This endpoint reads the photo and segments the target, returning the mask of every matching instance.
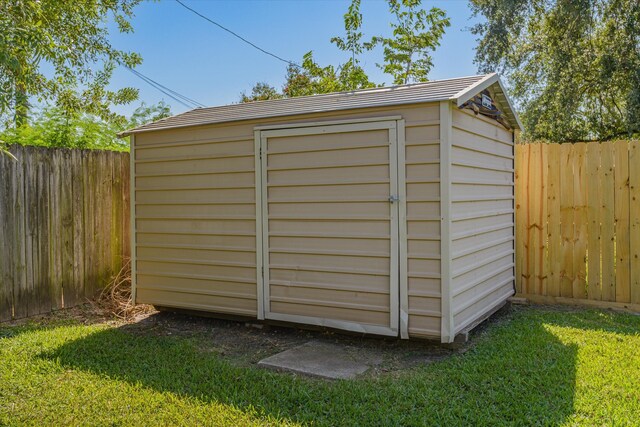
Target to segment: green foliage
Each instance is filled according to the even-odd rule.
[[[125,143],[116,141],[114,137],[117,127],[110,123],[101,120],[93,116],[85,115],[75,115],[71,117],[67,116],[60,108],[52,107],[44,110],[35,116],[29,123],[16,128],[10,128],[3,133],[2,138],[10,144],[30,145],[52,147],[83,148],[96,148],[121,150],[125,147]]]
[[[361,65],[359,55],[380,45],[384,47],[384,63],[378,66],[392,76],[395,84],[402,84],[410,82],[425,81],[432,66],[431,52],[439,45],[440,40],[449,24],[449,20],[444,12],[436,7],[428,11],[421,9],[421,0],[388,0],[391,13],[398,22],[390,24],[393,30],[393,37],[374,36],[369,41],[363,41],[364,36],[361,30],[363,17],[360,11],[361,0],[352,0],[344,19],[345,35],[333,37],[330,41],[343,52],[349,53],[351,57],[344,64],[322,66],[315,61],[311,51],[304,55],[301,68],[290,64],[287,70],[286,80],[281,93],[267,83],[258,83],[253,87],[251,95],[241,94],[241,102],[302,96],[370,88],[381,86],[371,80]]]
[[[53,103],[66,116],[88,113],[106,120],[112,120],[115,116],[110,109],[111,105],[125,104],[137,99],[138,91],[132,87],[113,91],[106,89],[116,65],[134,67],[142,62],[139,54],[115,49],[108,41],[107,18],[114,18],[120,32],[127,33],[133,31],[129,20],[133,15],[133,8],[142,0],[82,0],[78,1],[56,0],[1,0],[0,5],[0,117],[14,120],[18,127],[26,122],[30,97],[42,103]],[[43,68],[52,69],[52,76],[48,77]]]
[[[143,103],[135,111],[128,120],[105,121],[98,117],[87,114],[79,114],[69,115],[60,108],[56,107],[45,108],[22,126],[9,128],[0,134],[0,139],[9,145],[13,144],[86,149],[103,149],[121,151],[127,151],[129,148],[127,139],[120,139],[115,135],[120,131],[142,125],[171,115],[169,106],[162,102],[156,105],[148,106]]]
[[[241,93],[240,103],[259,101],[273,99],[278,99],[284,97],[278,91],[275,87],[271,86],[265,82],[258,82],[252,89],[251,93],[247,95],[245,92]]]
[[[314,59],[311,51],[304,54],[302,67],[290,65],[287,70],[286,81],[281,93],[275,88],[265,83],[257,83],[252,89],[251,94],[241,93],[240,102],[248,102],[273,99],[287,98],[361,89],[376,87],[375,83],[371,82],[364,70],[351,59],[337,67],[330,65],[321,67]]]
[[[330,39],[331,43],[335,44],[341,51],[351,53],[351,61],[353,65],[359,64],[359,60],[358,55],[362,53],[366,50],[371,50],[375,45],[373,39],[367,42],[362,42],[363,33],[360,31],[363,17],[360,11],[361,0],[352,0],[347,12],[343,17],[344,21],[345,37],[341,37],[337,36]]]
[[[474,13],[485,17],[487,21],[477,25],[471,31],[480,37],[475,60],[483,72],[497,70],[506,74],[511,84],[511,92],[523,111],[522,117],[525,127],[524,139],[543,139],[556,141],[603,140],[637,135],[640,131],[640,3],[634,0],[578,0],[574,1],[522,0],[470,0]]]
[[[287,74],[287,81],[283,89],[284,96],[289,97],[305,96],[310,95],[354,90],[375,87],[375,83],[371,82],[362,68],[352,59],[337,67],[330,65],[322,67],[313,58],[313,53],[310,51],[304,55],[301,69],[289,66]]]
[[[284,96],[291,97],[346,91],[376,87],[375,83],[371,82],[365,71],[360,65],[359,55],[366,50],[373,49],[374,43],[362,41],[363,34],[360,30],[362,25],[362,15],[360,11],[361,0],[353,0],[344,17],[345,37],[333,37],[330,41],[343,51],[351,54],[351,58],[343,64],[334,67],[333,65],[321,66],[314,60],[312,51],[307,52],[303,57],[302,67],[288,66],[287,77],[283,92]]]
[[[148,105],[144,102],[134,111],[129,119],[124,122],[117,122],[120,130],[124,130],[134,128],[148,123],[157,121],[164,118],[170,117],[172,114],[170,106],[161,100],[158,104]]]
[[[344,38],[334,36],[331,40],[339,49],[350,53],[351,57],[348,61],[336,67],[332,65],[321,66],[314,60],[312,50],[304,55],[301,67],[293,65],[288,66],[286,80],[281,93],[275,88],[265,83],[258,83],[253,87],[250,95],[241,94],[240,102],[249,102],[258,100],[286,98],[376,87],[375,83],[371,82],[365,71],[359,64],[358,55],[364,51],[373,48],[374,44],[370,42],[362,42],[362,34],[360,30],[362,23],[362,15],[360,11],[360,0],[353,0],[348,11],[344,16],[344,22],[346,34]]]
[[[393,31],[393,37],[374,37],[374,43],[381,43],[384,47],[384,63],[378,65],[384,72],[393,76],[394,84],[406,84],[412,82],[422,82],[428,80],[427,76],[433,65],[431,54],[440,44],[440,40],[444,34],[446,29],[450,24],[450,20],[444,11],[435,7],[431,8],[428,12],[421,8],[421,0],[389,0],[390,12],[394,15],[396,22],[391,24]]]

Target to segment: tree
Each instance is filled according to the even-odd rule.
[[[384,61],[379,67],[392,76],[395,84],[424,81],[432,67],[431,52],[438,46],[445,30],[450,24],[445,12],[437,8],[433,8],[428,11],[421,9],[421,0],[388,0],[390,13],[395,17],[396,22],[391,24],[393,31],[392,37],[373,36],[369,41],[363,41],[364,36],[361,30],[363,17],[360,11],[361,0],[353,0],[343,17],[345,33],[343,37],[336,36],[330,40],[338,49],[349,54],[350,58],[344,64],[322,66],[315,61],[312,51],[305,53],[301,67],[290,65],[287,69],[286,82],[281,93],[274,88],[264,83],[259,83],[254,86],[251,96],[241,95],[242,102],[264,99],[274,99],[370,88],[383,85],[372,82],[360,63],[360,54],[370,50],[382,44]]]
[[[123,124],[118,123],[119,131],[133,128],[171,116],[172,114],[170,106],[161,100],[158,104],[148,105],[144,102],[137,108],[134,111],[129,119]]]
[[[28,122],[19,127],[9,128],[0,134],[0,139],[7,144],[12,144],[85,149],[104,149],[120,151],[125,151],[129,148],[127,139],[120,139],[116,136],[118,132],[145,124],[171,115],[169,106],[163,102],[149,106],[144,103],[136,109],[130,118],[124,120],[106,121],[96,116],[87,114],[75,114],[71,115],[57,107],[48,107],[29,118]]]
[[[12,119],[17,127],[26,123],[29,107],[29,99],[34,98],[43,103],[50,102],[56,105],[59,110],[69,115],[86,112],[108,120],[115,116],[110,109],[111,105],[125,104],[137,99],[138,91],[133,88],[124,88],[114,91],[106,89],[116,65],[134,67],[142,62],[138,54],[115,49],[108,41],[107,18],[112,17],[121,33],[132,32],[130,21],[133,9],[141,0],[80,0],[76,1],[58,0],[1,0],[0,5],[0,117]],[[42,70],[45,65],[53,71],[46,73]]]
[[[375,87],[376,84],[370,81],[364,70],[351,59],[337,67],[330,65],[322,67],[313,58],[313,53],[310,51],[304,55],[301,68],[290,66],[287,73],[287,80],[283,89],[284,96],[288,97],[305,96],[319,94],[354,90]]]
[[[347,12],[344,16],[344,22],[346,35],[342,37],[334,37],[330,40],[341,50],[351,53],[351,58],[346,62],[335,67],[333,65],[321,66],[314,60],[312,51],[307,52],[303,57],[302,66],[291,64],[287,67],[286,81],[281,92],[266,83],[257,83],[252,89],[251,95],[241,94],[240,102],[249,102],[259,100],[303,96],[376,87],[375,83],[371,82],[365,71],[359,64],[358,55],[364,51],[373,48],[374,44],[370,42],[362,42],[363,35],[360,30],[362,23],[362,15],[360,11],[360,0],[353,0]]]
[[[258,82],[252,89],[251,93],[248,95],[244,92],[239,96],[241,97],[240,102],[244,103],[249,102],[265,100],[282,98],[283,94],[282,96],[275,87],[271,86],[265,82]]]
[[[554,0],[470,0],[474,14],[483,16],[487,21],[473,27],[472,32],[480,37],[475,59],[481,71],[501,71],[509,78],[511,93],[521,107],[526,139],[542,139],[555,141],[602,140],[631,136],[640,132],[640,30],[640,3],[636,0],[580,0],[576,1]]]
[[[272,99],[288,98],[369,88],[376,87],[375,83],[371,82],[364,70],[351,59],[337,67],[330,65],[322,67],[313,58],[313,51],[308,51],[303,58],[302,66],[289,65],[287,69],[286,81],[281,92],[264,82],[256,83],[252,89],[251,94],[241,93],[240,102],[249,102]]]
[[[441,39],[451,22],[444,11],[435,7],[431,8],[428,12],[421,8],[421,0],[389,0],[390,11],[397,21],[391,24],[393,37],[375,37],[372,43],[381,43],[384,48],[384,63],[378,65],[384,72],[393,76],[393,84],[404,84],[412,82],[422,82],[428,80],[427,76],[433,66],[431,54],[440,44]]]
[[[351,59],[353,64],[358,64],[359,60],[358,55],[362,53],[365,49],[370,50],[375,45],[371,42],[362,42],[363,33],[360,31],[362,24],[362,15],[360,11],[361,0],[352,0],[347,12],[343,16],[345,31],[345,37],[341,37],[337,36],[330,39],[331,43],[335,44],[342,51],[351,53]]]

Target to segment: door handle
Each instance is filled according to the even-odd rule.
[[[388,200],[389,200],[390,203],[394,203],[399,201],[399,197],[395,195],[391,195]]]

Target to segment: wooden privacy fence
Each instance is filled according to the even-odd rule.
[[[18,160],[0,154],[0,245],[2,249],[0,261],[0,321],[31,316],[60,308],[73,306],[96,294],[114,272],[120,269],[124,258],[130,254],[129,221],[129,154],[104,151],[58,149],[13,146],[10,150]]]
[[[602,143],[550,144],[528,144],[516,146],[516,246],[517,292],[535,301],[558,302],[574,302],[609,307],[626,307],[640,312],[640,142],[618,141]]]
[[[535,301],[566,302],[622,307],[640,311],[640,142],[617,141],[604,143],[540,144],[516,144],[516,287],[519,294]],[[31,316],[78,304],[95,295],[130,254],[129,217],[129,154],[103,151],[55,149],[13,146],[10,150],[18,160],[0,154],[0,321]]]

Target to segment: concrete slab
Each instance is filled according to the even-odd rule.
[[[316,341],[312,341],[266,358],[258,362],[259,366],[271,369],[289,371],[312,376],[331,379],[349,379],[365,372],[372,366],[382,363],[382,356],[368,354],[366,355],[359,354],[357,349],[344,346]]]

